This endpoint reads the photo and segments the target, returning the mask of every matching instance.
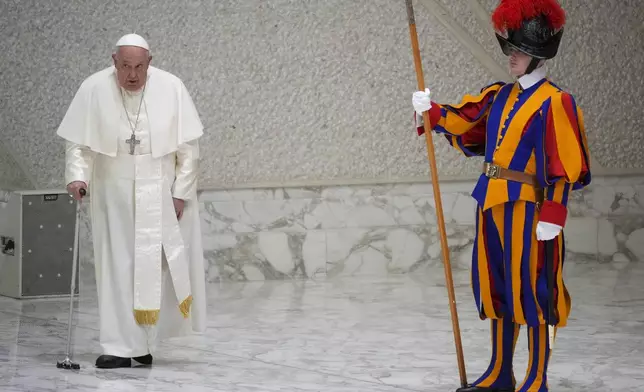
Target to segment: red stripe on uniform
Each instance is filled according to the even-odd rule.
[[[580,131],[579,130],[579,126],[576,115],[576,110],[574,106],[572,97],[568,94],[562,94],[562,105],[564,109],[569,121],[572,126],[579,148],[579,153],[582,158],[582,164],[581,175],[583,176],[588,170],[587,163],[585,159],[584,145],[581,139]]]
[[[557,147],[557,143],[553,117],[551,108],[549,109],[547,114],[546,129],[546,143],[545,148],[548,161],[548,166],[547,175],[554,177],[565,177],[566,175],[563,165],[560,159]]]
[[[462,144],[466,146],[475,145],[479,145],[485,143],[486,137],[486,126],[485,122],[480,122],[471,129],[471,130],[460,136]]]

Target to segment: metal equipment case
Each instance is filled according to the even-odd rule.
[[[76,201],[65,191],[53,190],[51,191],[25,191],[11,192],[6,203],[0,202],[0,295],[21,299],[66,296],[70,294],[70,290],[76,214]],[[78,293],[78,277],[75,292]]]

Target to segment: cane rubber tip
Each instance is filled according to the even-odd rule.
[[[80,369],[80,365],[76,363],[71,362],[69,359],[65,359],[67,360],[61,362],[57,362],[57,368],[62,369],[71,369],[78,370]]]

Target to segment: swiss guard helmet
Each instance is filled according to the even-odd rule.
[[[504,54],[509,56],[513,50],[519,50],[533,58],[525,74],[532,73],[541,60],[551,59],[556,56],[561,40],[566,17],[565,12],[556,0],[501,0],[492,15],[492,19],[498,41]]]

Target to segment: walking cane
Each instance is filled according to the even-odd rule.
[[[467,387],[467,379],[457,311],[449,253],[440,191],[438,181],[436,162],[431,130],[429,129],[430,123],[428,111],[424,111],[423,116],[428,156],[430,167],[440,238],[450,309],[459,371],[462,387]],[[406,0],[408,18],[412,48],[419,91],[425,90],[423,73],[417,34],[412,0]]]
[[[79,232],[80,210],[80,200],[76,206],[76,217],[72,268],[72,274],[70,292],[70,298],[68,322],[68,330],[67,343],[66,356],[65,360],[57,362],[57,368],[70,369],[78,370],[81,366],[77,363],[72,361],[71,356],[71,342],[72,326],[74,302],[74,294],[76,286],[76,282],[79,253]],[[79,191],[81,198],[86,195],[86,189],[80,189]]]

